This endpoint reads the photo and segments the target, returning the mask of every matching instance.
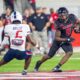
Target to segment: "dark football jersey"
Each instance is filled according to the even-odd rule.
[[[75,15],[71,14],[69,14],[68,18],[64,21],[65,20],[58,19],[55,21],[56,29],[61,31],[61,36],[62,38],[69,37],[70,37],[72,32],[74,28],[74,26],[76,22],[76,20],[77,20]]]

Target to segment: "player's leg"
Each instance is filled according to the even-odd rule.
[[[25,58],[24,70],[22,71],[22,75],[26,75],[27,74],[27,70],[30,64],[31,60],[32,54],[31,50],[27,50],[24,54],[26,55],[23,55],[24,60]]]
[[[27,59],[25,59],[24,71],[25,70],[27,70],[31,61],[31,56]]]
[[[31,44],[27,39],[26,48],[26,50],[31,50],[32,45]]]
[[[8,63],[9,62],[7,62],[2,59],[0,62],[0,66],[1,66]]]
[[[11,61],[14,57],[12,50],[11,49],[9,50],[8,51],[4,56],[2,60],[0,62],[0,66],[4,65],[5,64],[6,64]]]
[[[31,48],[31,44],[27,39],[26,43],[27,41],[26,46],[26,51],[25,52],[21,52],[21,57],[20,56],[16,58],[20,59],[25,59],[24,68],[23,72],[22,70],[22,75],[26,75],[27,74],[27,70],[31,61],[32,53]],[[19,57],[20,57],[20,58],[19,58]]]
[[[27,74],[27,70],[31,62],[31,56],[28,56],[30,57],[25,59],[24,70],[22,71],[22,75],[26,75]]]
[[[62,47],[66,54],[63,56],[58,65],[56,65],[56,67],[52,70],[55,72],[61,72],[63,71],[59,68],[65,63],[66,63],[71,56],[73,52],[73,49],[71,44],[65,44],[63,45],[62,46]]]
[[[42,63],[43,63],[54,56],[56,52],[59,48],[58,44],[56,43],[58,42],[54,42],[51,47],[49,51],[49,53],[44,55],[41,60],[37,61],[35,67],[34,71],[38,71],[38,70]]]
[[[36,63],[35,67],[34,68],[34,72],[37,72],[42,63],[43,63],[50,58],[47,54],[43,54],[45,55],[40,59],[42,60],[38,60]]]

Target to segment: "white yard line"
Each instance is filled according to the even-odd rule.
[[[76,71],[72,72],[65,72],[57,73],[53,72],[55,73],[43,72],[33,73],[35,72],[31,73],[28,73],[28,74],[24,76],[19,73],[12,73],[14,74],[10,73],[12,74],[6,74],[8,73],[4,74],[6,73],[0,74],[0,80],[5,79],[27,79],[25,80],[34,79],[44,79],[44,80],[48,79],[52,79],[57,78],[55,79],[60,78],[58,79],[62,78],[66,78],[70,76],[75,77],[80,76],[80,71]]]
[[[38,79],[36,80],[40,79],[43,80],[43,79],[47,80],[45,79],[55,79],[60,78],[58,79],[62,78],[60,79],[65,78],[67,77],[0,77],[0,80],[5,79],[21,79],[19,80],[24,79],[28,80],[31,79],[29,80],[34,79]]]

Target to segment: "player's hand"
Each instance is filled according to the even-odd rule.
[[[74,32],[76,33],[80,33],[80,27],[76,27],[75,29],[74,27]]]
[[[74,31],[76,33],[80,33],[80,22],[77,24],[75,24]]]
[[[75,39],[71,37],[70,38],[66,38],[66,42],[73,42]]]

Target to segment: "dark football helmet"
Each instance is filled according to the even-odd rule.
[[[61,7],[57,10],[58,16],[58,17],[62,19],[66,19],[68,16],[68,11],[65,7]]]

